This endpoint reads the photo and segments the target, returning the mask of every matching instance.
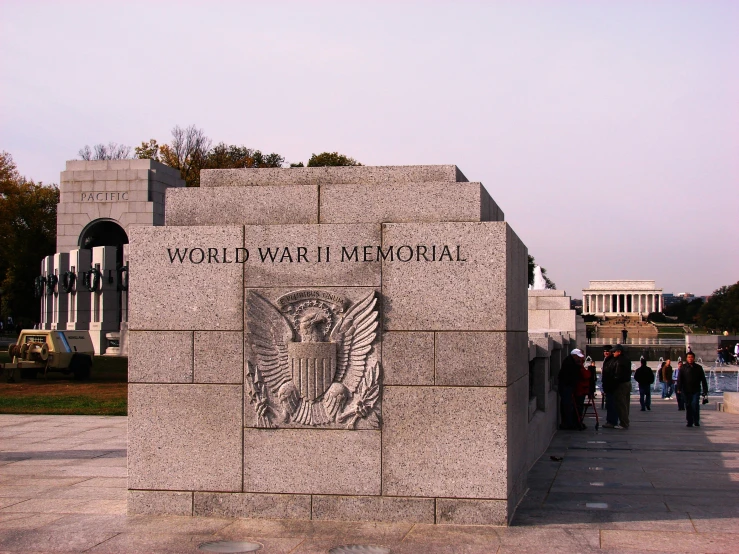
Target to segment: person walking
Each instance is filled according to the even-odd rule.
[[[683,400],[685,407],[687,423],[687,427],[700,426],[700,407],[701,385],[703,390],[703,397],[706,398],[708,394],[708,385],[703,367],[695,362],[695,355],[691,352],[686,355],[686,362],[682,367],[679,373],[679,379],[677,388],[679,393],[683,395]]]
[[[654,374],[644,358],[641,358],[641,364],[634,374],[634,379],[639,385],[641,411],[650,410],[651,412],[651,386],[655,380]]]
[[[615,392],[617,383],[615,378],[616,366],[611,350],[611,346],[607,345],[604,348],[604,359],[601,378],[603,394],[604,394],[606,407],[606,421],[603,425],[604,428],[614,428],[619,426],[618,413],[615,401]]]
[[[621,345],[616,345],[612,350],[613,363],[615,371],[615,379],[616,383],[615,392],[615,401],[618,414],[619,425],[614,428],[628,429],[630,425],[629,413],[630,409],[631,377],[631,364]]]
[[[671,361],[668,357],[664,362],[660,369],[660,381],[662,384],[662,399],[668,398],[667,399],[671,398],[673,391],[673,369],[671,365]]]
[[[576,384],[580,377],[580,372],[583,365],[584,357],[582,353],[579,349],[573,349],[570,354],[563,362],[559,372],[558,381],[558,391],[560,395],[560,410],[561,420],[560,429],[567,430],[572,430],[579,429],[579,425],[575,411],[574,397]]]
[[[678,406],[678,411],[684,411],[685,407],[682,394],[678,393],[677,388],[675,390],[675,394]],[[678,379],[679,378],[679,374],[682,369],[683,365],[683,361],[678,361],[678,364],[673,375],[673,379],[676,384]]]

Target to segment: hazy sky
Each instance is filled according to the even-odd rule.
[[[65,164],[83,145],[114,141],[134,146],[150,138],[167,143],[172,126],[195,124],[213,139],[279,153],[291,161],[306,161],[313,152],[340,151],[368,165],[457,164],[471,181],[482,181],[516,232],[559,287],[578,298],[589,279],[653,279],[667,292],[709,293],[739,277],[739,1],[353,2],[78,2],[0,1],[0,149],[11,153],[24,176],[56,183]]]

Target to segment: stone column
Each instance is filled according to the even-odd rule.
[[[116,277],[116,260],[117,248],[112,246],[104,246],[92,248],[92,266],[100,271],[102,275],[98,289],[92,293],[91,310],[90,335],[97,355],[103,355],[107,346],[106,333],[119,331],[120,313],[119,293],[117,290]]]
[[[69,296],[62,287],[62,280],[64,273],[69,270],[69,253],[58,253],[53,256],[54,260],[54,272],[58,280],[54,293],[52,297],[54,318],[51,323],[51,328],[55,330],[65,330],[66,328],[68,313],[68,302]]]
[[[52,322],[54,318],[53,309],[53,294],[48,294],[46,285],[45,284],[41,292],[41,313],[39,325],[39,329],[52,330]],[[54,273],[54,256],[46,256],[42,262],[41,274],[47,281]]]
[[[662,312],[662,295],[660,294],[657,295],[658,301],[658,312]]]
[[[70,271],[75,274],[75,283],[73,287],[68,299],[68,314],[66,328],[68,330],[85,330],[89,329],[90,316],[90,300],[91,294],[82,283],[82,272],[89,270],[91,266],[91,250],[87,249],[74,249],[69,252],[69,263]]]

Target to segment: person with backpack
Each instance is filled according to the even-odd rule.
[[[634,378],[638,384],[639,388],[641,411],[647,410],[651,411],[651,386],[656,380],[651,368],[647,366],[647,362],[642,356],[641,361],[641,366],[635,371]]]

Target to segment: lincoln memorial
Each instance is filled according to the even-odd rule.
[[[647,315],[653,312],[661,312],[663,307],[662,300],[662,289],[656,289],[654,280],[591,280],[589,288],[583,290],[583,315],[588,314],[604,316],[623,315]]]

